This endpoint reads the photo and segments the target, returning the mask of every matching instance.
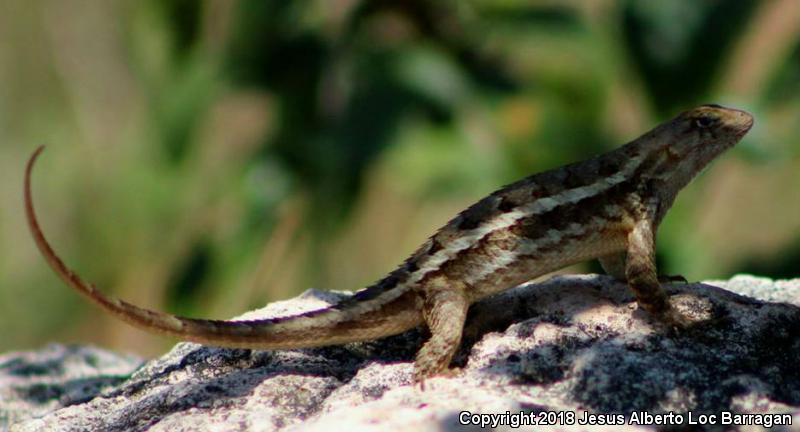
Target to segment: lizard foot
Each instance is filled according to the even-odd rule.
[[[694,324],[694,320],[690,317],[684,314],[678,310],[674,307],[671,307],[666,311],[662,315],[658,317],[660,321],[671,328],[675,330],[684,330],[689,328]]]
[[[665,309],[656,313],[651,312],[651,315],[661,323],[671,329],[676,330],[685,330],[702,322],[708,322],[714,319],[713,307],[709,300],[704,298],[689,294],[677,294],[668,299]]]
[[[448,368],[427,376],[423,376],[418,370],[415,370],[414,377],[414,384],[419,386],[420,391],[425,391],[426,387],[425,384],[427,380],[436,377],[450,378],[459,375],[463,371],[462,368],[456,367]]]
[[[450,370],[446,366],[441,368],[441,365],[429,363],[416,362],[414,366],[414,381],[418,383],[422,383],[426,379],[435,377],[436,376],[450,376]]]

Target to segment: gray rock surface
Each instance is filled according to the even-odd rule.
[[[656,426],[630,423],[631,417],[664,414],[664,418],[687,428],[689,410],[697,422],[702,414],[717,416],[702,429],[729,430],[731,426],[722,424],[724,412],[788,414],[793,425],[776,430],[800,430],[800,279],[779,282],[742,275],[729,281],[671,285],[673,303],[698,322],[688,330],[676,331],[659,326],[638,310],[628,288],[606,276],[561,276],[544,283],[524,285],[472,307],[465,341],[455,362],[463,367],[456,375],[427,380],[424,390],[411,384],[412,359],[424,336],[420,330],[374,342],[316,349],[271,352],[209,348],[180,342],[171,352],[134,370],[139,361],[90,348],[52,346],[38,352],[10,354],[0,357],[0,427],[13,423],[11,431],[220,431],[461,430],[461,414],[525,413],[526,419],[550,420],[555,430],[619,430],[620,426],[584,426],[577,423],[588,413],[603,414],[606,421],[625,420],[626,430],[654,430]],[[296,299],[272,304],[241,318],[277,316],[317,308],[347,295],[310,291]],[[774,419],[786,421],[786,417],[750,417],[750,421]],[[759,430],[754,426],[742,426],[738,430]]]
[[[9,425],[45,415],[63,407],[82,404],[90,401],[103,392],[111,389],[125,382],[134,370],[143,364],[143,360],[135,356],[118,354],[93,347],[53,345],[34,352],[12,352],[0,356],[0,430],[7,430]]]

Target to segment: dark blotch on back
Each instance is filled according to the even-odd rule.
[[[521,222],[511,227],[510,230],[516,235],[534,240],[545,236],[549,227],[543,223],[540,223],[538,217],[524,218]]]
[[[602,179],[612,176],[618,172],[626,160],[630,157],[621,152],[613,152],[586,161],[578,166],[570,166],[570,171],[572,175],[580,178],[580,182],[584,185],[592,184]]]
[[[527,179],[505,187],[494,194],[499,200],[497,207],[498,213],[507,213],[523,205],[532,201],[532,190],[539,190],[538,185]]]
[[[465,210],[459,215],[459,221],[456,227],[460,230],[470,230],[478,227],[483,222],[489,218],[495,210],[494,203],[496,199],[492,196],[482,199]]]
[[[551,196],[559,193],[566,189],[564,183],[568,174],[565,169],[555,169],[539,174],[534,177],[535,183],[539,185],[546,193],[546,196]]]
[[[571,189],[583,186],[591,182],[591,178],[588,182],[586,178],[587,171],[582,171],[578,169],[567,169],[566,172],[566,176],[563,181],[562,186],[563,184],[564,189]]]
[[[603,158],[598,160],[597,167],[597,174],[601,177],[609,177],[613,175],[619,171],[620,167],[619,160],[614,159],[610,158]]]
[[[430,241],[430,245],[428,249],[427,250],[427,255],[432,255],[434,254],[443,248],[442,244],[434,237],[429,240]]]
[[[497,207],[500,212],[506,213],[512,210],[520,204],[516,202],[510,197],[506,196],[501,198],[501,200]]]
[[[344,309],[355,303],[374,299],[382,294],[395,288],[402,282],[408,279],[409,273],[402,267],[395,270],[385,277],[371,286],[367,288],[357,292],[351,297],[333,306],[336,309]]]

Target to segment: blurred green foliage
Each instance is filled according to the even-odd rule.
[[[312,286],[353,290],[381,276],[464,205],[519,177],[610,150],[684,109],[711,101],[753,111],[758,124],[742,143],[681,195],[658,236],[661,271],[702,280],[747,271],[774,277],[798,277],[800,271],[800,4],[793,0],[556,1],[482,0],[407,1],[301,0],[286,2],[256,0],[80,1],[78,6],[42,1],[1,0],[0,9],[0,163],[3,170],[0,257],[0,350],[35,346],[47,340],[93,341],[153,354],[166,343],[109,320],[58,283],[37,254],[24,227],[19,199],[24,159],[41,142],[51,145],[35,175],[35,193],[45,229],[66,261],[107,291],[143,305],[198,316],[227,317]]]

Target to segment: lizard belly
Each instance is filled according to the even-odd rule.
[[[613,232],[604,230],[573,238],[564,237],[559,241],[550,243],[522,238],[518,240],[514,248],[508,249],[493,256],[489,263],[485,263],[470,275],[471,297],[475,301],[567,266],[625,250],[625,236],[620,232]]]

